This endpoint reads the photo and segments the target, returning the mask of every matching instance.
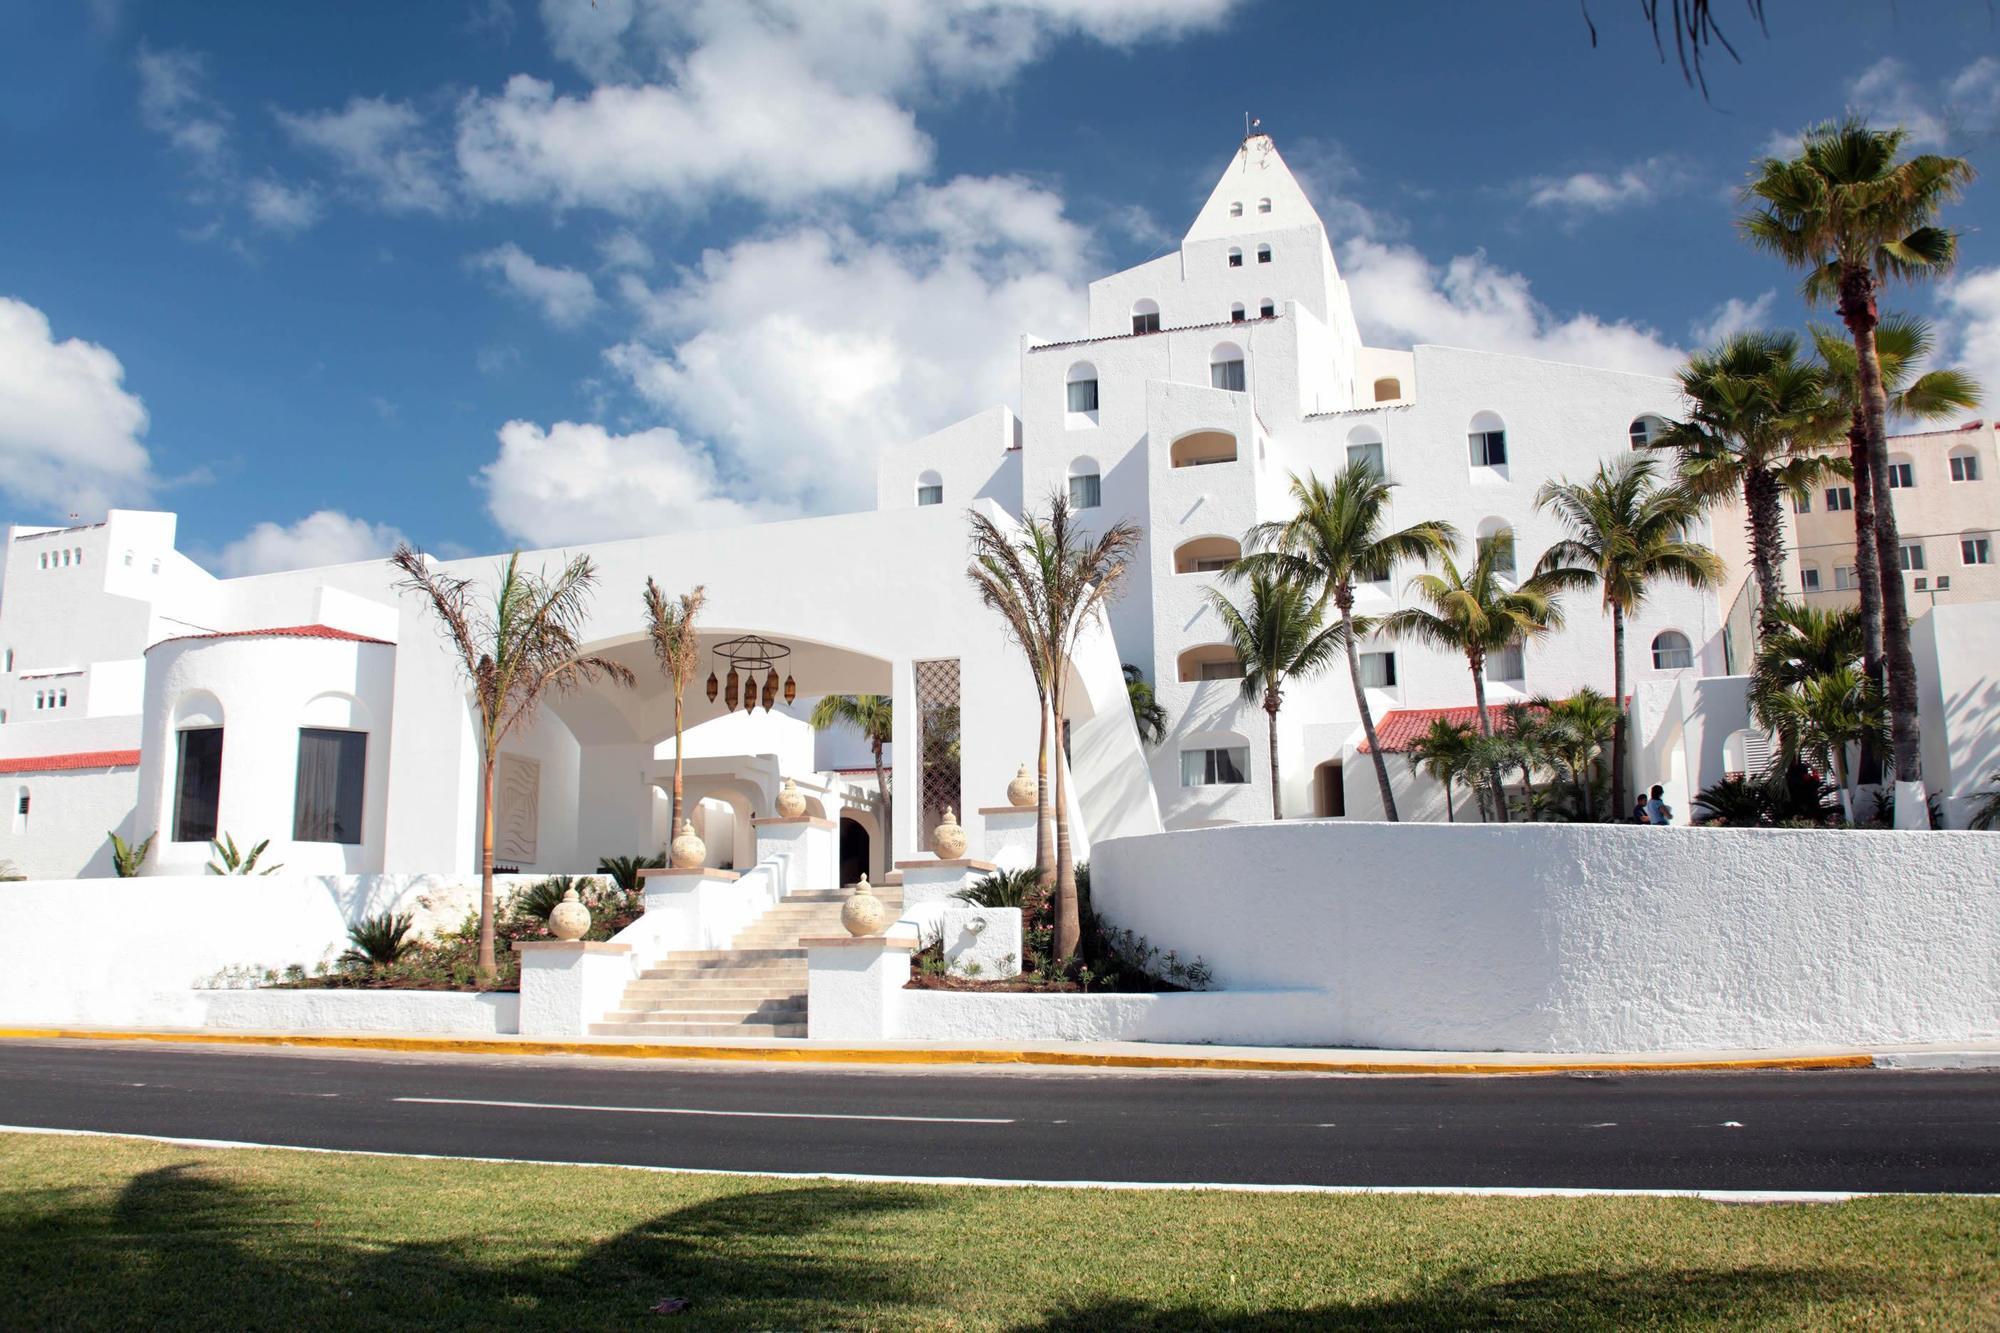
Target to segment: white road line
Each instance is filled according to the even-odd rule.
[[[419,1097],[398,1097],[392,1099],[396,1103],[549,1110],[628,1113],[733,1118],[803,1119],[807,1120],[1006,1125],[1019,1123],[1010,1118],[932,1117],[928,1116],[755,1111],[688,1108],[546,1103],[494,1100]]]
[[[1685,1198],[1732,1203],[1838,1203],[1860,1198],[1895,1197],[1894,1193],[1874,1191],[1812,1191],[1636,1188],[1394,1186],[1116,1181],[1040,1181],[1000,1178],[817,1172],[754,1171],[726,1169],[363,1150],[0,1124],[0,1134],[37,1134],[135,1140],[192,1148],[247,1149],[432,1161],[460,1161],[519,1166],[606,1168],[664,1174],[874,1184],[955,1185],[984,1187],[1183,1192],[1200,1191],[1261,1194],[1386,1195],[1431,1195],[1517,1198],[1552,1197],[1568,1198],[1613,1197]],[[1965,1192],[1931,1191],[1922,1197],[1996,1198],[2000,1195]]]

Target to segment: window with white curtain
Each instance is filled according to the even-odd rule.
[[[1101,506],[1101,479],[1099,474],[1093,472],[1069,477],[1069,497],[1072,508],[1080,509],[1095,508]]]
[[[1248,747],[1214,747],[1185,750],[1181,752],[1181,785],[1186,788],[1214,785],[1235,785],[1248,783]]]
[[[299,740],[293,837],[295,841],[360,844],[367,737],[365,732],[317,728],[301,728]]]
[[[1852,565],[1836,566],[1835,573],[1835,590],[1855,590],[1859,586],[1858,573],[1858,566]]]
[[[1067,411],[1077,413],[1093,413],[1099,411],[1098,380],[1094,378],[1070,380],[1067,385]]]
[[[1349,444],[1346,449],[1347,464],[1351,467],[1360,462],[1367,462],[1379,474],[1384,472],[1384,445],[1378,441],[1366,441]]]
[[[1393,651],[1361,652],[1358,663],[1362,685],[1367,688],[1394,688],[1397,683],[1396,659]]]
[[[1511,682],[1523,681],[1525,677],[1524,652],[1521,644],[1514,643],[1489,655],[1486,660],[1486,674],[1489,679]]]
[[[1230,360],[1216,361],[1211,364],[1212,387],[1228,391],[1241,392],[1246,390],[1245,362],[1241,358]]]
[[[1470,431],[1469,436],[1471,462],[1475,466],[1504,466],[1507,460],[1505,429]]]
[[[1652,654],[1654,670],[1675,670],[1692,668],[1693,663],[1690,642],[1684,634],[1673,630],[1666,630],[1657,635],[1652,642]]]

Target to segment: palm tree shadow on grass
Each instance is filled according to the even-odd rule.
[[[1733,1327],[1758,1324],[1798,1310],[1802,1303],[1862,1297],[1878,1292],[1879,1284],[1868,1275],[1837,1269],[1753,1267],[1738,1269],[1687,1268],[1629,1271],[1584,1270],[1502,1281],[1483,1280],[1478,1270],[1462,1269],[1424,1281],[1405,1295],[1355,1303],[1248,1312],[1222,1312],[1119,1299],[1071,1306],[1039,1321],[1015,1326],[1018,1333],[1076,1333],[1121,1329],[1226,1329],[1259,1333],[1298,1329],[1487,1329],[1510,1328],[1619,1329],[1631,1327]]]
[[[667,1212],[573,1254],[490,1255],[476,1234],[444,1241],[372,1244],[322,1230],[310,1210],[276,1192],[207,1176],[189,1162],[135,1176],[111,1207],[56,1192],[0,1228],[0,1251],[10,1255],[10,1279],[0,1291],[0,1327],[279,1327],[539,1325],[583,1328],[638,1320],[669,1295],[690,1298],[702,1325],[801,1326],[825,1324],[829,1310],[892,1307],[921,1299],[910,1271],[865,1257],[855,1237],[875,1217],[930,1205],[915,1191],[824,1186],[728,1194]],[[536,1200],[523,1194],[520,1214],[532,1218]]]

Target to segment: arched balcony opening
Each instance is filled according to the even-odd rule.
[[[1234,538],[1225,536],[1207,536],[1189,539],[1174,550],[1174,567],[1177,574],[1215,573],[1223,570],[1242,556],[1241,543]]]
[[[1380,377],[1373,382],[1373,401],[1378,402],[1386,402],[1398,400],[1403,396],[1400,381],[1397,377]]]
[[[1237,441],[1233,434],[1221,431],[1208,430],[1194,432],[1175,441],[1170,449],[1170,464],[1175,468],[1221,464],[1233,462],[1237,459]]]
[[[1177,679],[1184,684],[1218,680],[1240,680],[1244,674],[1244,669],[1233,647],[1227,644],[1203,644],[1184,650],[1177,659]]]

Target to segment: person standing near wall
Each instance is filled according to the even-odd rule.
[[[1673,817],[1673,809],[1664,800],[1664,787],[1659,784],[1654,784],[1644,805],[1645,823],[1658,826],[1671,825]]]

